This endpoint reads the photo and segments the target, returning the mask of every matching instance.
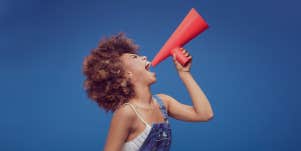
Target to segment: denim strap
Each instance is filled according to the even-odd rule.
[[[164,118],[164,120],[168,122],[168,116],[166,108],[163,102],[159,96],[155,95],[152,96],[156,99],[160,106],[160,109],[163,114]]]

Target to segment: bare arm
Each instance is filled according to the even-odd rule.
[[[104,151],[120,151],[131,129],[131,125],[135,115],[128,106],[122,106],[114,112],[108,134],[106,143],[104,149]]]
[[[181,103],[175,99],[170,96],[164,94],[160,94],[159,96],[166,101],[167,106],[169,114],[174,118],[179,120],[195,122],[204,121],[208,121],[213,118],[213,112],[210,104],[206,96],[202,90],[194,79],[190,73],[191,62],[187,65],[184,67],[179,63],[175,60],[175,56],[174,58],[174,62],[178,71],[178,73],[180,77],[187,89],[191,98],[193,106],[186,105]],[[186,50],[183,49],[187,56],[191,57]]]

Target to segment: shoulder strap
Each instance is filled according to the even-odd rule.
[[[134,111],[138,117],[146,126],[149,125],[142,117],[138,112],[134,106],[133,104],[129,103],[123,103],[126,105],[130,105],[130,106]]]
[[[164,118],[164,120],[168,122],[168,116],[166,108],[163,102],[159,96],[155,95],[152,96],[156,99],[160,106],[160,109],[163,114]]]

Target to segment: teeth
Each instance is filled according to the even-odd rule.
[[[146,67],[146,71],[147,69],[149,72],[150,68],[150,64],[151,64],[148,60],[146,63],[145,69]]]

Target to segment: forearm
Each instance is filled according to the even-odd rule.
[[[192,100],[193,106],[196,113],[203,117],[206,117],[210,118],[213,116],[213,112],[209,101],[208,100],[206,96],[202,90],[189,72],[178,72],[180,77],[187,89]]]

